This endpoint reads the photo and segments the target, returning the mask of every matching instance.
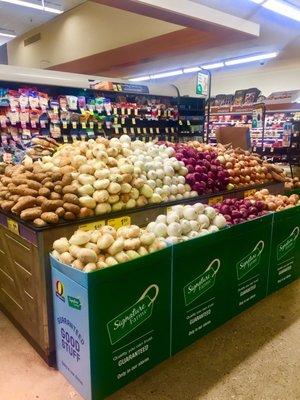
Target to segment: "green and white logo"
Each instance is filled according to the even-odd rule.
[[[300,230],[298,226],[296,227],[295,227],[289,236],[280,243],[277,247],[277,258],[278,262],[280,260],[287,254],[295,248],[298,236],[299,236],[299,232]]]
[[[254,249],[246,256],[236,264],[238,281],[239,280],[240,280],[258,265],[260,261],[261,255],[264,249],[264,241],[260,240],[256,245]]]
[[[153,309],[153,305],[159,293],[159,288],[156,284],[152,284],[147,288],[137,302],[128,308],[112,320],[107,323],[107,328],[111,344],[113,345],[122,339],[144,322],[151,317]],[[150,297],[149,292],[151,292],[154,294]]]
[[[207,291],[214,286],[217,273],[220,267],[220,259],[214,259],[207,268],[204,273],[203,273],[197,277],[191,282],[184,287],[184,293],[185,305],[187,306],[197,299]]]

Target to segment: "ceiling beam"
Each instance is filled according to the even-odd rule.
[[[241,32],[247,35],[259,37],[260,29],[259,24],[229,14],[188,0],[92,0],[98,3],[132,12],[168,22],[196,29],[204,29],[208,31],[212,29],[216,26]]]

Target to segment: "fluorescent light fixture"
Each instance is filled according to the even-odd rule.
[[[190,68],[185,68],[183,69],[183,73],[189,73],[198,72],[202,69],[199,67],[188,67]]]
[[[47,12],[56,14],[60,14],[64,12],[63,11],[53,8],[37,4],[28,2],[21,0],[0,0],[2,2],[4,2],[12,4],[35,9]]]
[[[224,62],[218,62],[216,63],[204,65],[202,67],[203,69],[207,69],[208,70],[220,68],[224,67]]]
[[[289,4],[283,1],[277,0],[269,0],[262,4],[263,7],[282,15],[291,19],[293,19],[300,22],[300,9]]]
[[[146,81],[150,80],[150,76],[140,76],[142,77],[138,77],[129,79],[129,81],[137,82]]]
[[[231,66],[245,63],[263,60],[274,58],[279,54],[276,52],[272,52],[274,53],[269,53],[258,55],[252,56],[236,59],[225,61],[225,65],[227,66]]]
[[[150,75],[150,78],[153,79],[157,79],[166,77],[170,77],[179,75],[183,74],[183,70],[181,69],[179,70],[172,71],[159,73],[158,74]]]
[[[0,36],[4,37],[15,38],[16,36],[17,35],[6,33],[0,32]]]
[[[260,4],[265,8],[289,18],[300,22],[300,9],[282,0],[252,0],[252,2],[254,2],[258,4]]]

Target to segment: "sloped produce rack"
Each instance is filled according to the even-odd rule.
[[[177,244],[160,251],[120,265],[87,274],[51,259],[57,357],[59,369],[86,400],[101,400],[153,367],[216,328],[234,316],[242,312],[274,291],[300,277],[300,205],[233,226],[212,234]]]
[[[250,195],[253,191],[262,187],[267,187],[272,194],[283,193],[283,186],[281,182],[253,187],[248,187],[238,190],[176,201],[154,205],[113,213],[106,215],[71,221],[63,221],[59,224],[42,228],[38,228],[11,214],[0,213],[0,308],[11,319],[47,362],[51,365],[55,364],[55,350],[53,320],[53,313],[49,256],[54,240],[64,236],[70,237],[74,231],[80,227],[84,229],[91,229],[103,224],[111,224],[117,226],[131,222],[142,227],[161,214],[166,214],[169,207],[175,204],[200,202],[213,204],[229,197],[238,197],[242,198]]]

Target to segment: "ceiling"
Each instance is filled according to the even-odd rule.
[[[181,23],[177,25],[167,23],[165,15],[157,13],[157,18],[161,17],[162,21],[144,16],[136,10],[136,14],[124,10],[124,3],[138,4],[138,0],[94,0],[58,17],[50,23],[40,27],[38,31],[43,29],[44,35],[41,42],[24,49],[23,42],[24,36],[18,41],[12,41],[9,47],[10,53],[23,55],[14,59],[16,65],[40,68],[45,57],[50,60],[47,67],[56,70],[125,78],[209,63],[223,59],[265,52],[279,51],[279,58],[268,62],[275,65],[279,60],[299,62],[300,38],[300,23],[274,13],[249,0],[190,0],[196,4],[209,7],[260,25],[260,36],[246,35],[237,31],[224,31],[217,25],[212,25],[207,30],[205,25],[193,26]],[[0,2],[0,29],[14,30],[17,35],[30,31],[35,27],[45,23],[55,15]],[[51,6],[68,10],[83,2],[82,0],[52,0]],[[292,4],[300,8],[300,0],[286,0]],[[76,33],[80,34],[74,47],[70,38],[75,37]],[[99,26],[103,27],[105,33],[97,31]],[[119,4],[118,9],[106,6]],[[59,56],[57,46],[58,42],[61,49]],[[163,1],[156,2],[167,4],[169,0]],[[160,30],[155,29],[158,21]],[[60,25],[65,28],[60,32]],[[0,38],[0,46],[4,38]],[[131,21],[125,25],[125,20]],[[47,28],[52,24],[52,30]],[[105,6],[108,11],[104,14]],[[150,4],[150,0],[143,1]],[[47,58],[43,52],[47,52]],[[232,68],[244,68],[240,66]]]
[[[56,14],[16,5],[3,2],[0,1],[0,32],[4,33],[13,34],[18,36],[32,29],[49,21],[57,16]],[[55,0],[51,1],[45,1],[45,6],[46,6],[65,11],[70,9],[83,2],[83,0]],[[0,46],[11,40],[10,38],[0,36]],[[41,4],[41,0],[26,0],[26,1],[37,4]]]
[[[241,41],[234,41],[230,44],[218,46],[214,46],[204,51],[195,49],[191,52],[180,55],[165,57],[143,64],[137,65],[127,71],[127,76],[142,75],[159,71],[183,67],[187,67],[216,61],[229,58],[264,52],[280,51],[278,59],[270,60],[269,63],[275,63],[279,60],[300,60],[299,54],[300,46],[300,23],[287,18],[265,9],[249,0],[191,0],[194,2],[203,5],[258,23],[261,29],[259,37]],[[289,0],[290,3],[300,8],[300,0]],[[236,67],[241,69],[241,66]]]

